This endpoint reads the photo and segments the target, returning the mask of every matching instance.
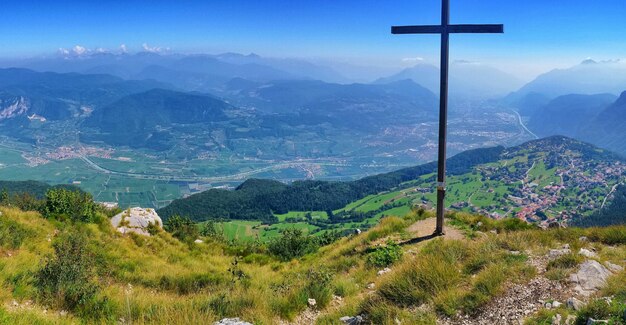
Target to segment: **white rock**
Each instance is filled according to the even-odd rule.
[[[193,242],[199,244],[200,243],[204,243],[204,241],[200,239],[197,239]]]
[[[383,275],[391,271],[391,269],[389,268],[384,268],[383,270],[379,270],[377,273],[377,275],[381,276],[382,275]]]
[[[558,308],[562,306],[563,304],[557,301],[553,301],[552,303],[552,307],[554,308]]]
[[[583,242],[587,242],[588,240],[589,239],[585,236],[581,236],[580,238],[579,236],[579,241]]]
[[[611,273],[608,269],[598,262],[594,260],[586,260],[580,267],[579,271],[570,276],[570,281],[576,284],[575,289],[580,293],[587,296],[598,290],[605,285],[607,280]]]
[[[597,258],[597,254],[595,252],[588,250],[584,248],[582,248],[579,250],[579,254],[589,258]]]
[[[375,283],[370,283],[367,285],[367,289],[370,289],[371,290],[375,288]]]
[[[312,307],[316,305],[316,300],[311,298],[309,298],[308,300],[308,304],[311,308]]]
[[[162,221],[154,209],[136,207],[125,210],[112,218],[111,221],[112,226],[119,232],[124,234],[132,232],[142,235],[151,236],[147,230],[149,224],[154,224],[161,228],[162,228]]]
[[[609,270],[615,273],[616,273],[620,272],[624,270],[624,267],[612,263],[607,261],[607,262],[604,263]]]
[[[362,316],[357,316],[353,317],[349,316],[344,316],[339,319],[342,323],[343,323],[347,325],[358,325],[363,323],[363,319]]]
[[[238,318],[226,318],[212,324],[215,325],[254,325],[248,322],[242,321]]]

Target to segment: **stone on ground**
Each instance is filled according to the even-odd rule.
[[[594,260],[586,260],[580,267],[579,271],[570,276],[570,280],[576,285],[575,289],[580,293],[586,296],[590,295],[604,286],[611,273],[608,269],[598,262]]]
[[[242,321],[238,318],[226,318],[214,323],[213,325],[254,325],[248,322]]]
[[[162,221],[154,209],[136,207],[127,209],[112,218],[111,221],[112,226],[119,232],[124,234],[132,232],[140,235],[149,236],[148,228],[151,223],[162,229]]]

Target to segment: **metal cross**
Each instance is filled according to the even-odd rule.
[[[502,24],[494,25],[451,25],[449,22],[449,0],[442,0],[442,21],[441,25],[403,26],[393,26],[391,29],[392,34],[441,34],[441,64],[440,103],[439,126],[438,165],[437,190],[437,220],[436,229],[434,233],[435,236],[443,235],[444,215],[445,208],[444,204],[445,196],[446,139],[447,135],[447,117],[448,95],[449,43],[449,34],[454,33],[504,33],[504,27]]]

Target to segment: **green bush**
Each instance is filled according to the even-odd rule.
[[[402,255],[402,249],[398,244],[391,240],[388,240],[386,246],[379,247],[374,251],[368,255],[367,260],[368,264],[379,267],[384,267],[388,266],[401,259]]]
[[[48,218],[56,218],[62,220],[68,219],[72,221],[91,222],[95,219],[97,209],[92,197],[90,194],[79,191],[73,191],[61,188],[54,188],[56,189],[51,189],[46,192],[45,202],[43,214]]]
[[[206,222],[202,228],[200,232],[200,235],[214,239],[220,241],[224,240],[224,238],[223,229],[220,229],[214,221],[210,220],[211,221]]]
[[[91,318],[99,318],[105,315],[112,315],[111,311],[113,307],[106,297],[99,297],[100,288],[94,279],[95,275],[93,267],[94,263],[92,252],[88,249],[86,235],[76,230],[60,236],[53,244],[54,256],[47,258],[43,266],[35,276],[35,286],[38,291],[41,302],[59,309],[74,311],[84,317]]]
[[[192,243],[199,235],[199,231],[196,225],[190,218],[186,217],[176,216],[171,216],[167,221],[164,228],[176,238],[184,242],[188,243]]]
[[[318,247],[316,239],[311,236],[305,234],[302,230],[294,228],[283,230],[281,236],[271,241],[268,246],[269,252],[283,261],[288,261],[305,255],[317,251]]]

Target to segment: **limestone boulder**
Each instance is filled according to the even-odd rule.
[[[133,207],[125,210],[112,218],[111,221],[112,226],[119,232],[124,234],[133,232],[140,235],[151,236],[147,228],[152,224],[162,229],[162,221],[154,209],[148,208]]]
[[[611,276],[611,272],[604,266],[595,260],[588,260],[582,263],[578,271],[570,276],[571,281],[576,284],[575,289],[580,293],[587,296],[598,290],[606,284],[607,279]]]

